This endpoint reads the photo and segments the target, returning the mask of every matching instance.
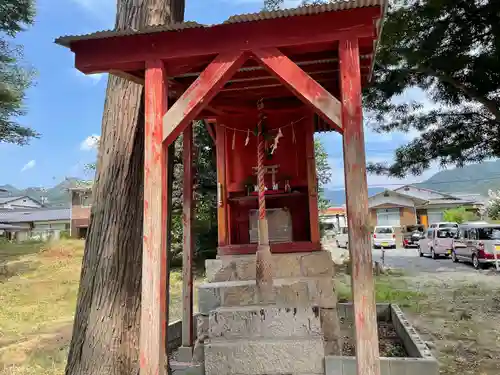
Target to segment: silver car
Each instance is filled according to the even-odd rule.
[[[451,256],[454,262],[462,261],[471,262],[475,269],[485,268],[496,263],[498,257],[500,263],[500,225],[496,224],[470,223],[472,224],[460,225],[458,236],[454,241],[453,250]]]

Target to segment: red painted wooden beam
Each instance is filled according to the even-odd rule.
[[[339,48],[341,75],[342,114],[344,126],[343,138],[344,166],[349,244],[352,267],[352,284],[355,320],[357,371],[357,375],[380,375],[379,347],[378,342],[376,304],[375,300],[372,258],[369,224],[368,196],[366,172],[366,162],[363,127],[361,87],[358,39],[352,39],[341,41]]]
[[[219,91],[227,81],[246,60],[247,56],[239,50],[218,55],[214,60],[190,86],[167,112],[163,119],[163,138],[167,145],[171,144],[185,128],[211,100]]]
[[[216,141],[216,138],[213,127],[210,121],[205,121],[206,128],[211,138],[215,145]]]
[[[84,73],[108,71],[112,69],[126,71],[144,69],[145,57],[176,61],[187,58],[198,58],[233,51],[246,51],[258,48],[296,46],[323,43],[331,43],[351,35],[372,39],[376,37],[375,19],[381,17],[381,7],[366,7],[357,9],[335,12],[326,12],[321,14],[295,17],[289,17],[255,22],[224,24],[208,28],[195,28],[178,31],[76,41],[71,43],[71,49],[75,54],[75,66]],[[179,71],[178,66],[171,65],[168,61],[169,68],[172,72]],[[186,65],[185,60],[180,64]]]
[[[291,60],[276,48],[269,48],[267,49],[258,49],[251,51],[267,69],[279,78],[281,82],[291,90],[296,96],[309,105],[333,127],[342,132],[341,106],[340,101],[332,95]]]
[[[167,173],[167,147],[163,144],[162,127],[162,119],[167,107],[167,90],[165,69],[163,63],[157,60],[147,62],[145,85],[145,132],[144,183],[144,216],[143,239],[142,288],[140,345],[140,375],[161,375],[165,373],[166,311],[166,293],[167,257],[166,251],[167,197],[166,185]]]

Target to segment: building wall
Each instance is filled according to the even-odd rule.
[[[400,226],[407,225],[413,225],[416,223],[416,219],[415,212],[414,208],[406,207],[399,207],[400,213]],[[374,227],[378,225],[377,218],[377,209],[388,208],[386,209],[394,208],[398,208],[393,205],[383,205],[376,208],[369,209],[369,220],[370,226]]]
[[[91,194],[90,191],[86,193],[78,191],[72,191],[71,222],[71,236],[75,238],[79,236],[78,228],[86,228],[89,226],[90,218],[90,211],[91,207],[82,205],[82,203],[88,204],[88,200],[84,199],[86,194]]]
[[[401,225],[412,225],[416,224],[416,220],[415,209],[413,208],[403,207],[399,209],[401,213],[400,219]]]

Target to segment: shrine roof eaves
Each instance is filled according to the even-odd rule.
[[[379,6],[384,9],[384,14],[389,0],[337,0],[337,1],[321,5],[313,5],[275,11],[263,11],[249,14],[233,15],[221,24],[210,25],[206,25],[190,21],[166,25],[160,25],[147,27],[140,30],[131,29],[121,30],[105,30],[96,32],[89,34],[61,36],[54,41],[60,45],[66,47],[70,47],[71,43],[83,40],[101,39],[124,36],[180,31],[187,29],[202,28],[209,28],[221,25],[254,22],[266,20],[299,16],[316,15],[322,13],[346,10],[366,7]]]

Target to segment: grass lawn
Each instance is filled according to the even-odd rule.
[[[38,243],[18,244],[0,243],[0,375],[54,375],[63,374],[69,342],[71,337],[73,317],[75,310],[83,251],[83,241],[75,240],[66,240],[48,245]],[[179,270],[171,270],[171,295],[170,320],[179,320],[181,313],[181,274]]]

